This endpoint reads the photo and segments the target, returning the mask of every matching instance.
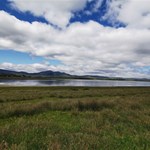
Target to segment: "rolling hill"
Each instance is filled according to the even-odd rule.
[[[144,81],[150,81],[150,79],[142,78],[129,78],[113,77],[102,76],[86,75],[81,75],[83,76],[75,75],[71,75],[63,72],[55,71],[47,70],[49,71],[44,71],[36,73],[21,72],[9,70],[0,69],[0,78],[3,79],[50,79],[55,78],[60,79],[58,78],[63,79],[89,79],[106,80],[104,79],[109,80],[127,80]]]

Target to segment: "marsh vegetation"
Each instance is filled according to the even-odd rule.
[[[150,150],[150,87],[129,87],[102,88],[86,87],[0,87],[0,149],[27,150],[45,150],[49,149],[56,150],[64,150],[68,149],[73,150],[95,149],[100,150],[125,150],[129,149],[140,150]]]

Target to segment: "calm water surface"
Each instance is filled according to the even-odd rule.
[[[61,80],[0,80],[0,87],[1,85],[4,86],[79,86],[96,87],[101,87],[120,86],[150,86],[150,82],[136,81],[122,81],[112,80],[114,81],[108,80],[85,80],[69,79],[65,79]]]

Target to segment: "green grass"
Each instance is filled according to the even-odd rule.
[[[70,87],[0,87],[0,150],[74,150],[116,150],[150,150],[150,88],[143,87],[139,88],[134,87],[128,88],[123,87],[109,88]]]

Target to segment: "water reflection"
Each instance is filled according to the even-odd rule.
[[[63,79],[65,80],[0,80],[0,87],[1,85],[8,86],[79,86],[96,87],[105,87],[116,86],[114,87],[121,86],[150,86],[150,82],[133,81],[122,81],[112,80],[114,81],[108,80],[82,80],[70,79],[72,80],[65,79],[67,80]]]

